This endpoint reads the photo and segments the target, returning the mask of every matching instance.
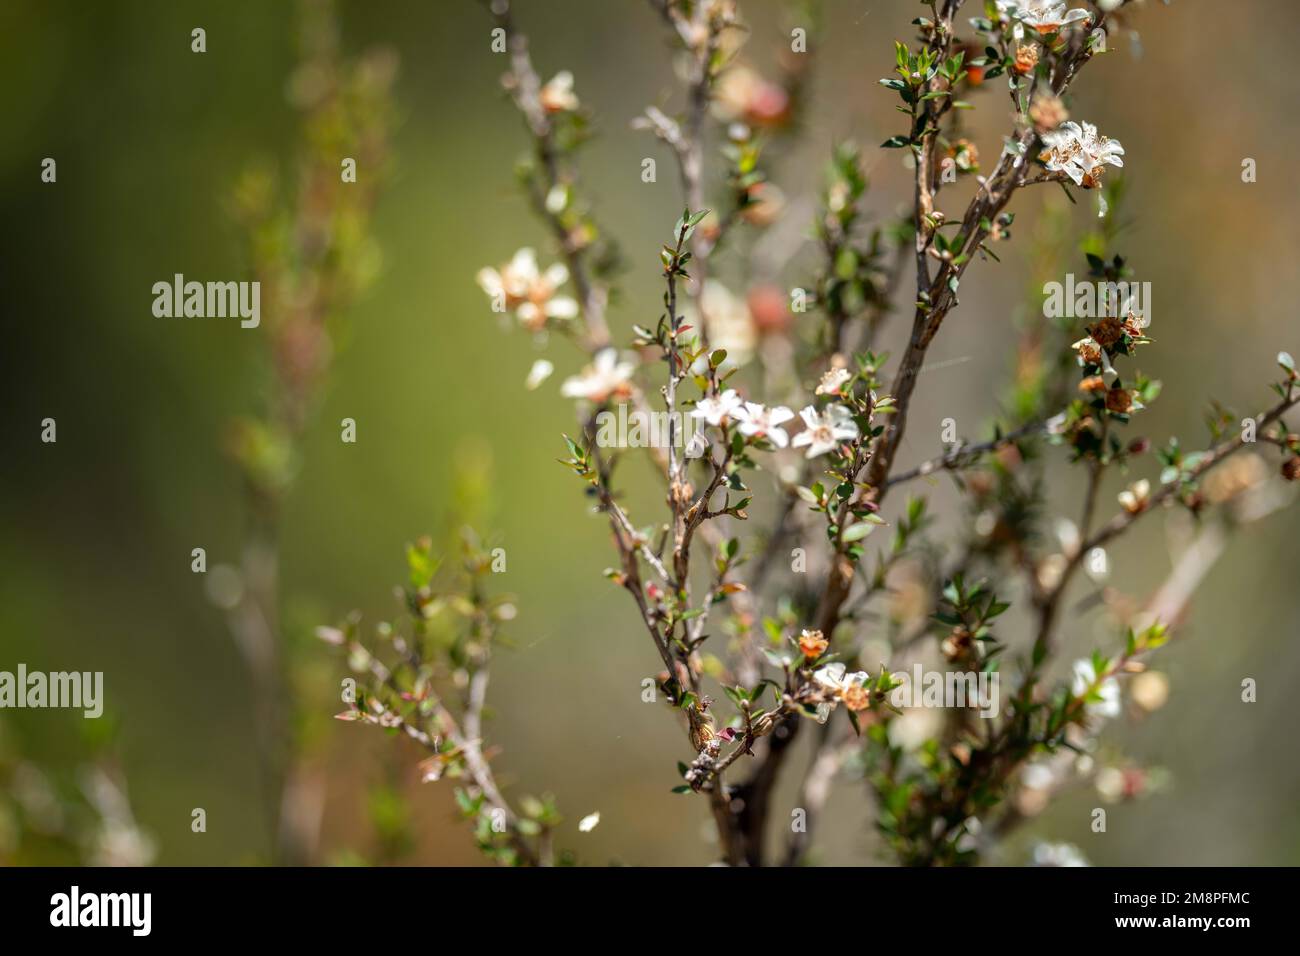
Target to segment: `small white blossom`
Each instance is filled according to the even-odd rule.
[[[842,662],[832,662],[814,672],[813,679],[824,688],[837,694],[841,694],[850,687],[863,685],[869,678],[869,674],[862,671],[847,673],[846,665]]]
[[[743,402],[734,389],[728,389],[715,398],[706,398],[698,401],[695,408],[691,413],[692,417],[704,419],[709,425],[720,426],[724,420],[734,416],[739,418],[738,411],[743,407]]]
[[[1106,164],[1122,168],[1124,151],[1119,141],[1099,135],[1093,124],[1068,121],[1055,130],[1042,134],[1042,140],[1045,150],[1040,156],[1049,172],[1063,172],[1076,184],[1091,189],[1098,185]]]
[[[1118,717],[1121,711],[1121,694],[1119,684],[1116,678],[1112,676],[1105,679],[1096,690],[1101,700],[1089,701],[1085,706],[1086,712],[1092,716],[1106,718]],[[1073,675],[1072,692],[1077,697],[1084,695],[1097,682],[1097,675],[1091,660],[1083,659],[1075,662],[1073,666]]]
[[[768,408],[758,403],[746,402],[743,407],[735,412],[741,433],[748,437],[765,438],[778,448],[785,448],[789,443],[789,437],[785,429],[778,426],[794,418],[794,414],[789,408],[782,406]]]
[[[1027,25],[1044,35],[1058,31],[1062,27],[1072,23],[1089,19],[1090,15],[1086,9],[1078,8],[1067,11],[1067,0],[997,0],[998,11],[1004,17],[1016,21],[1016,38],[1024,36],[1021,24]]]
[[[1064,843],[1044,843],[1036,844],[1033,850],[1033,861],[1031,865],[1042,867],[1086,867],[1090,865],[1079,849],[1072,844]]]
[[[529,391],[534,390],[542,384],[554,371],[554,364],[545,359],[538,359],[533,364],[525,380],[525,386]]]
[[[828,406],[820,415],[811,404],[802,410],[800,414],[807,428],[795,436],[792,443],[793,447],[809,447],[805,457],[810,459],[826,453],[836,448],[842,441],[856,439],[860,433],[849,412],[844,406],[836,404]]]
[[[481,289],[492,299],[501,301],[505,309],[514,313],[524,326],[536,332],[544,327],[548,318],[574,319],[579,313],[578,303],[572,298],[555,294],[559,287],[569,280],[568,268],[558,262],[543,272],[539,269],[535,251],[530,248],[521,248],[510,261],[499,269],[485,268],[477,272],[476,279]]]
[[[1120,492],[1117,498],[1122,508],[1131,514],[1136,514],[1145,508],[1150,495],[1150,482],[1146,478],[1133,483],[1124,491]]]
[[[724,349],[727,353],[726,365],[745,365],[753,355],[759,340],[758,330],[746,301],[732,292],[727,286],[716,280],[706,279],[699,299],[698,308],[693,300],[683,304],[682,314],[687,323],[704,328],[711,349]]]
[[[585,833],[591,832],[600,823],[600,813],[596,811],[584,817],[579,821],[578,828],[580,832]]]
[[[570,71],[562,71],[557,74],[542,87],[539,94],[540,103],[548,113],[553,113],[578,110],[580,103],[574,91],[574,77]]]
[[[561,394],[566,397],[584,399],[600,403],[612,396],[626,397],[632,393],[631,379],[635,366],[633,362],[620,359],[613,348],[603,350],[596,355],[592,365],[587,367],[581,375],[570,377],[561,385]]]
[[[852,376],[847,369],[835,367],[825,372],[815,390],[815,394],[822,395],[835,395],[839,394],[843,386]]]

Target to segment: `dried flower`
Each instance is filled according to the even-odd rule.
[[[824,638],[822,631],[803,629],[798,642],[799,648],[807,659],[814,660],[821,656],[829,648],[829,641]]]
[[[1062,100],[1054,95],[1040,93],[1034,97],[1029,109],[1029,115],[1037,130],[1040,134],[1057,129],[1060,125],[1069,119],[1069,114]]]
[[[1022,75],[1030,73],[1038,63],[1040,54],[1036,44],[1028,44],[1017,47],[1013,68],[1016,73]]]
[[[1284,478],[1289,481],[1295,481],[1300,480],[1300,455],[1296,455],[1286,460],[1283,464],[1281,469],[1281,473]]]
[[[1106,394],[1106,407],[1108,411],[1118,414],[1127,414],[1133,407],[1133,399],[1131,394],[1128,390],[1116,385],[1108,390]]]

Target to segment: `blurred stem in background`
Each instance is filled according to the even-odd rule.
[[[250,669],[254,685],[258,753],[267,818],[275,829],[273,859],[282,864],[304,864],[316,857],[324,784],[306,761],[295,724],[302,701],[291,680],[292,643],[283,626],[279,596],[279,539],[284,502],[294,483],[301,443],[325,384],[346,309],[378,273],[379,253],[368,232],[371,212],[386,171],[396,56],[387,50],[369,52],[352,61],[341,58],[335,10],[331,0],[302,0],[300,6],[299,63],[289,83],[289,99],[302,116],[296,194],[286,201],[272,171],[252,169],[238,182],[233,203],[236,217],[246,231],[251,268],[268,306],[262,329],[268,379],[262,410],[233,424],[227,437],[229,450],[242,469],[248,506],[248,523],[241,558],[239,596],[228,605],[229,626]]]

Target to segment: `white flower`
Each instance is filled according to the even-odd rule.
[[[860,433],[849,412],[844,406],[836,404],[828,406],[820,415],[811,404],[802,410],[800,414],[807,428],[795,436],[792,443],[793,447],[809,446],[805,457],[810,459],[826,453],[837,447],[840,442],[857,438]]]
[[[863,685],[869,678],[868,673],[861,671],[846,674],[846,665],[842,662],[832,662],[814,672],[813,679],[824,688],[833,692],[838,696],[851,687]]]
[[[1086,867],[1090,865],[1077,847],[1067,843],[1038,843],[1033,850],[1033,861],[1031,865],[1042,867]]]
[[[1130,485],[1125,491],[1120,492],[1117,498],[1122,508],[1130,514],[1135,514],[1145,509],[1150,495],[1150,482],[1146,479],[1142,479]]]
[[[1119,683],[1114,676],[1105,679],[1096,690],[1101,700],[1088,701],[1085,706],[1086,712],[1092,716],[1106,718],[1118,717],[1121,711],[1121,700]],[[1097,675],[1091,660],[1083,659],[1075,662],[1073,666],[1073,675],[1072,692],[1077,698],[1089,691],[1097,681]]]
[[[534,390],[548,378],[554,371],[554,364],[545,359],[537,359],[532,366],[525,381],[525,386],[529,391]]]
[[[706,278],[697,308],[694,302],[685,303],[682,311],[687,323],[698,327],[702,325],[712,349],[725,349],[727,353],[727,364],[743,365],[749,360],[758,344],[758,331],[746,302],[734,294],[723,283]]]
[[[997,0],[998,11],[1004,17],[1017,20],[1016,33],[1017,38],[1023,36],[1022,23],[1031,27],[1041,34],[1049,34],[1057,31],[1062,27],[1071,23],[1089,19],[1090,15],[1086,9],[1076,8],[1066,12],[1067,0]]]
[[[543,86],[539,93],[539,100],[544,109],[549,113],[578,110],[580,103],[574,91],[574,77],[570,71],[561,71]]]
[[[1112,140],[1097,133],[1097,128],[1091,124],[1068,121],[1055,130],[1043,134],[1042,139],[1045,150],[1040,156],[1049,171],[1065,173],[1076,184],[1091,189],[1098,185],[1106,164],[1123,168],[1124,149],[1118,140]]]
[[[578,828],[580,832],[585,833],[591,832],[600,823],[600,813],[596,811],[584,817],[579,821]]]
[[[475,275],[480,288],[506,311],[512,311],[527,328],[534,331],[541,330],[548,318],[571,319],[579,314],[578,302],[570,297],[557,296],[555,291],[569,279],[568,269],[561,263],[554,264],[544,272],[540,272],[534,249],[522,247],[510,261],[499,269],[483,268]]]
[[[834,395],[839,394],[843,386],[852,376],[850,372],[844,368],[833,367],[823,374],[819,384],[815,390],[815,394],[822,395]]]
[[[724,420],[732,416],[739,417],[738,411],[744,404],[734,389],[728,389],[716,398],[706,398],[698,401],[695,408],[691,413],[692,417],[704,419],[709,425],[720,426]]]
[[[741,433],[749,437],[765,438],[778,448],[785,448],[789,443],[789,437],[786,431],[779,426],[793,418],[794,414],[789,408],[782,406],[768,408],[758,403],[746,402],[743,407],[735,412]]]
[[[632,389],[630,380],[635,368],[635,363],[625,360],[620,361],[614,349],[608,347],[596,355],[592,365],[587,367],[581,375],[571,377],[562,384],[561,393],[564,397],[586,399],[600,404],[613,395],[625,397],[631,394]]]

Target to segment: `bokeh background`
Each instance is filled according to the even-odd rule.
[[[114,730],[110,753],[162,864],[236,864],[266,859],[271,831],[259,800],[249,679],[223,619],[190,569],[190,549],[204,546],[211,564],[236,560],[244,521],[239,477],[219,441],[227,421],[256,409],[264,387],[256,335],[227,321],[155,319],[150,285],[177,272],[199,279],[247,277],[241,237],[227,210],[232,185],[253,161],[292,170],[297,122],[284,91],[295,61],[293,5],[249,1],[92,3],[0,0],[0,221],[4,222],[0,477],[0,668],[103,670]],[[611,560],[603,520],[591,517],[571,475],[553,463],[573,416],[556,383],[582,363],[561,341],[551,347],[558,375],[533,393],[521,385],[539,351],[526,335],[502,328],[472,278],[527,243],[553,254],[512,183],[512,165],[525,146],[523,125],[497,85],[503,62],[489,52],[489,18],[471,2],[342,3],[340,32],[347,51],[385,44],[400,54],[392,177],[380,197],[372,229],[383,255],[381,278],[355,306],[287,508],[282,545],[285,627],[302,633],[357,608],[369,619],[396,613],[391,587],[403,578],[403,543],[455,523],[454,461],[469,458],[492,468],[484,532],[510,556],[501,585],[517,595],[520,614],[493,671],[491,737],[504,748],[495,763],[512,793],[554,792],[569,821],[560,838],[587,863],[696,864],[711,860],[705,804],[671,794],[683,735],[661,709],[640,703],[640,681],[658,666],[623,594],[599,577]],[[1297,35],[1285,0],[1208,3],[1147,4],[1136,30],[1083,74],[1072,111],[1125,143],[1130,200],[1121,248],[1154,290],[1154,345],[1140,364],[1166,385],[1144,428],[1159,443],[1175,431],[1203,444],[1202,407],[1211,393],[1246,414],[1264,407],[1278,349],[1300,352],[1295,109],[1300,75],[1287,68]],[[1019,863],[1030,838],[1072,840],[1097,864],[1300,864],[1300,766],[1293,689],[1300,680],[1300,523],[1287,513],[1237,539],[1196,598],[1194,620],[1159,662],[1173,682],[1170,704],[1143,723],[1110,731],[1134,756],[1169,768],[1169,789],[1112,813],[1108,834],[1088,832],[1091,791],[1070,795],[1033,821],[998,860]],[[675,88],[664,31],[647,4],[630,0],[519,0],[516,13],[543,75],[570,68],[599,133],[582,158],[586,190],[631,262],[611,318],[617,332],[654,320],[659,300],[655,251],[682,207],[667,153],[628,121]],[[445,784],[418,784],[417,752],[321,710],[308,717],[327,786],[323,859],[371,859],[385,818],[411,830],[410,863],[478,863]],[[806,136],[775,173],[793,208],[808,208],[832,145],[849,137],[871,147],[898,129],[891,96],[877,84],[923,6],[909,0],[828,0],[815,53]],[[1040,206],[1063,201],[1057,190],[1017,198],[1017,232],[999,264],[976,263],[930,360],[954,362],[925,381],[903,461],[934,455],[939,420],[953,414],[968,433],[995,412],[1015,315],[1033,278],[1027,259]],[[64,711],[0,713],[0,753],[58,779],[75,773],[94,727]],[[879,863],[866,800],[856,784],[835,791],[817,859],[832,863]],[[1140,594],[1169,568],[1159,518],[1112,553],[1114,579]],[[26,863],[68,860],[56,843],[28,834],[14,791],[0,795],[0,860]],[[886,216],[907,198],[899,153],[872,150],[872,209]],[[746,0],[750,61],[762,68],[783,37],[776,3]],[[995,156],[1008,118],[1001,91],[982,94],[969,132],[985,156]],[[659,158],[659,183],[640,182],[642,157]],[[1238,702],[1244,676],[1259,680],[1259,703]],[[39,182],[43,157],[58,158],[58,184]],[[42,418],[58,419],[58,444],[39,442]],[[358,443],[341,444],[337,422],[357,419]],[[575,820],[597,809],[601,826],[579,836]],[[189,52],[193,27],[207,29],[207,53]],[[193,807],[208,811],[207,834],[190,832]],[[1241,182],[1243,158],[1258,161],[1258,183]],[[1096,213],[1083,206],[1069,214],[1080,233]],[[1076,487],[1062,472],[1061,501]]]

